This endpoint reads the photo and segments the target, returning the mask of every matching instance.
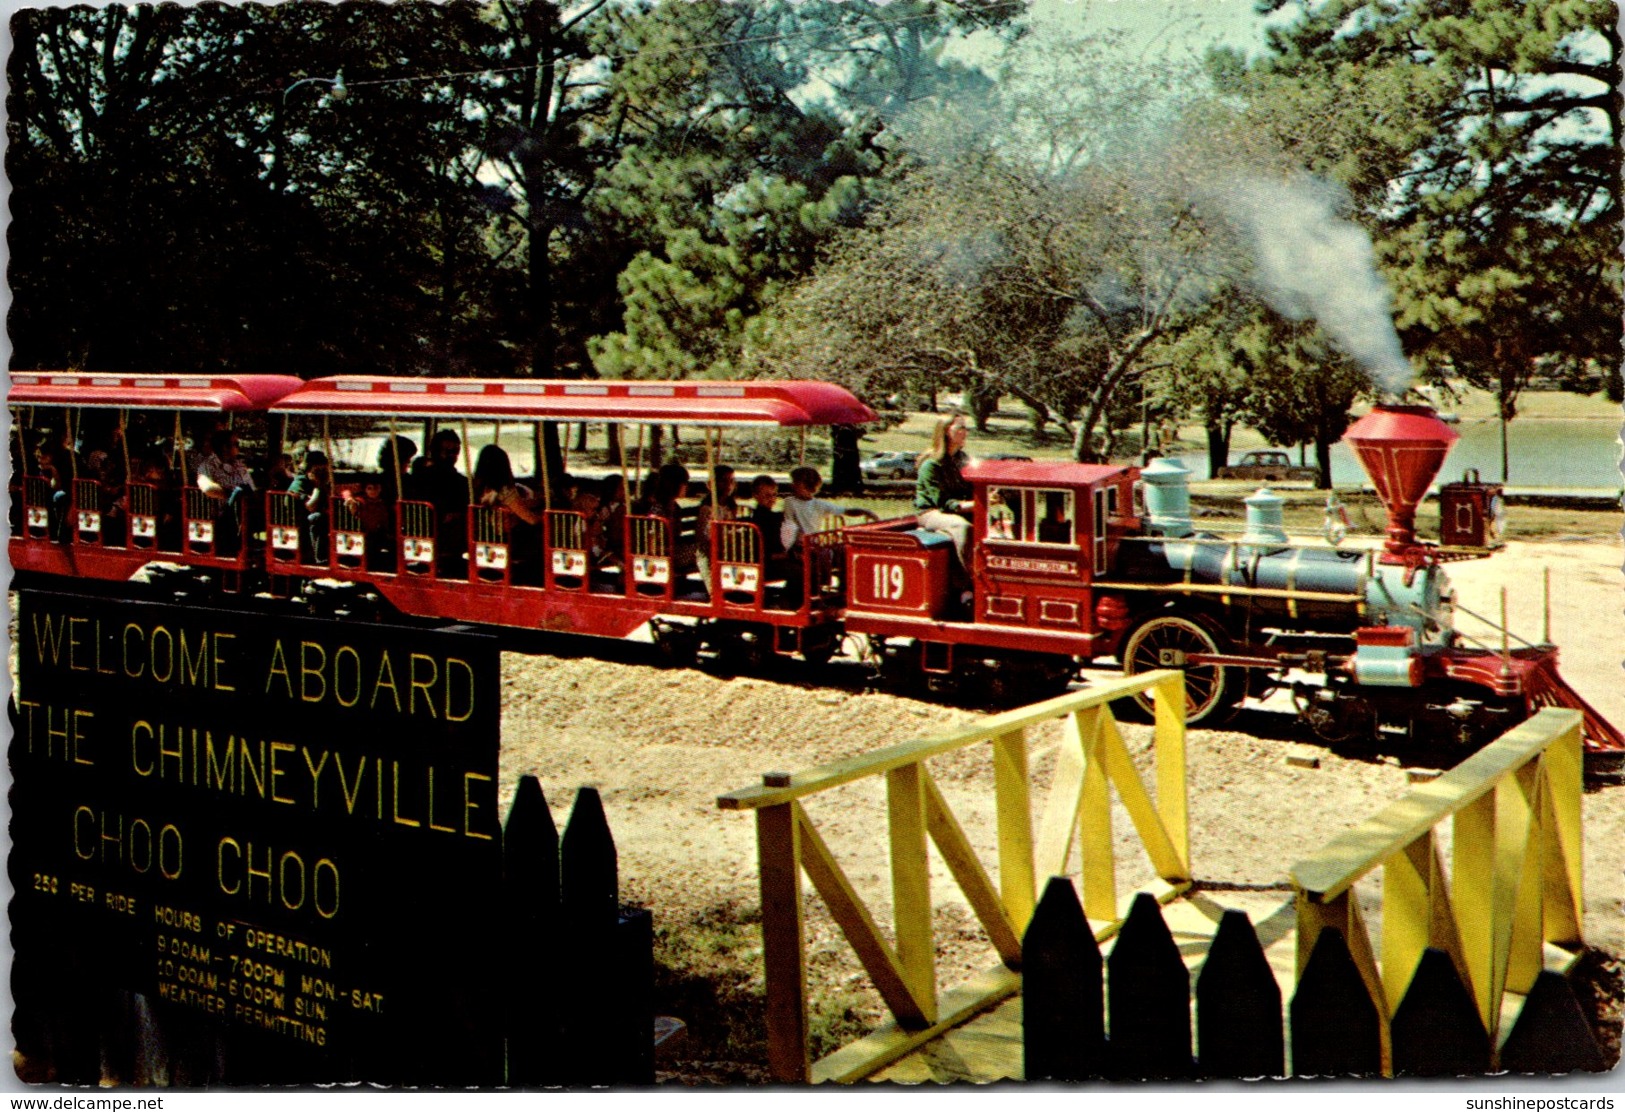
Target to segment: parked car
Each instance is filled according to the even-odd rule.
[[[1294,466],[1287,452],[1278,450],[1254,450],[1244,454],[1238,464],[1220,468],[1215,478],[1257,481],[1317,481],[1319,474],[1318,468]]]
[[[861,462],[860,470],[865,480],[891,479],[898,480],[917,478],[919,452],[909,451],[889,451],[880,453],[869,459]]]
[[[994,453],[981,456],[977,458],[993,461],[1015,461],[1028,462],[1032,461],[1032,457],[1026,455],[1011,453]]]

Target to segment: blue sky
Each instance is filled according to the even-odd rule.
[[[1124,35],[1124,50],[1147,57],[1200,54],[1209,47],[1223,43],[1245,49],[1262,45],[1264,20],[1254,12],[1254,0],[1034,0],[1031,16],[1036,26],[1054,22],[1075,29],[1095,29],[1115,31]]]

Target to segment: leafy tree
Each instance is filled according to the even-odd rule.
[[[1249,366],[1247,406],[1251,423],[1274,444],[1314,443],[1319,474],[1318,487],[1331,489],[1331,446],[1340,439],[1350,423],[1350,409],[1357,399],[1372,388],[1369,377],[1350,357],[1330,344],[1323,332],[1311,323],[1288,320],[1262,308],[1236,335],[1237,347]]]
[[[1346,183],[1377,238],[1379,254],[1398,291],[1397,320],[1409,352],[1438,376],[1457,375],[1497,393],[1504,420],[1516,415],[1518,393],[1537,372],[1582,389],[1620,389],[1608,371],[1620,364],[1620,98],[1620,39],[1615,6],[1582,0],[1473,0],[1338,0],[1330,3],[1272,0],[1265,7],[1286,16],[1271,36],[1271,50],[1249,66],[1233,55],[1217,55],[1212,67],[1227,89],[1246,98],[1249,115],[1301,164]]]
[[[1038,60],[1005,70],[1000,101],[982,110],[959,108],[897,130],[910,155],[881,187],[866,225],[840,236],[817,274],[793,293],[774,329],[764,329],[760,358],[783,373],[822,366],[868,395],[925,391],[936,378],[949,380],[972,395],[1014,394],[1037,412],[1056,416],[1073,441],[1075,459],[1097,459],[1110,444],[1098,434],[1126,419],[1112,409],[1130,394],[1137,408],[1139,380],[1152,347],[1181,329],[1219,279],[1210,231],[1192,204],[1177,150],[1121,122],[1165,120],[1174,114],[1153,99],[1144,113],[1113,100],[1050,104],[1037,93],[1040,85],[1065,91],[1074,75],[1094,74],[1094,55],[1075,42],[1071,51],[1041,52]],[[1124,82],[1126,97],[1150,96],[1148,78]]]
[[[1206,437],[1209,478],[1229,463],[1230,439],[1236,426],[1249,420],[1250,379],[1254,369],[1251,355],[1240,335],[1258,306],[1238,291],[1232,290],[1215,296],[1185,331],[1157,347],[1148,360],[1148,392],[1160,409],[1197,415],[1202,422]]]
[[[472,260],[483,257],[487,217],[466,158],[469,124],[444,108],[451,95],[443,86],[395,82],[400,70],[434,73],[465,68],[475,9],[465,4],[378,9],[290,3],[282,6],[117,7],[26,10],[13,17],[8,173],[14,187],[11,266],[13,365],[106,367],[128,370],[294,370],[304,373],[433,366],[472,337],[488,334],[489,302],[481,288],[454,277]],[[327,77],[342,69],[358,94],[340,101]],[[303,75],[323,75],[324,81],[298,86]]]
[[[620,275],[622,325],[589,346],[601,371],[624,377],[732,376],[739,373],[738,356],[756,321],[787,285],[811,270],[819,249],[837,231],[860,221],[868,183],[886,166],[887,152],[875,142],[884,125],[924,100],[985,85],[986,79],[942,53],[949,39],[975,28],[1005,28],[1020,5],[998,2],[961,5],[922,0],[893,3],[778,0],[746,5],[701,0],[697,3],[646,5],[621,17],[616,27],[619,56],[613,81],[617,103],[625,103],[624,148],[596,197],[597,209],[638,249]]]

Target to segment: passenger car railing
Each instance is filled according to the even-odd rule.
[[[307,548],[308,512],[303,497],[286,491],[273,491],[266,494],[267,541],[267,570],[274,574],[293,574],[315,570],[314,566],[306,563]]]
[[[105,541],[102,505],[102,490],[100,482],[95,479],[75,479],[72,483],[72,522],[74,543],[86,545],[99,545]]]
[[[138,549],[156,550],[159,546],[159,524],[162,513],[160,490],[155,484],[131,482],[127,486],[129,505],[129,546]]]
[[[185,487],[182,491],[182,556],[202,561],[245,568],[249,540],[245,512],[248,499],[241,499],[235,503],[210,497],[197,487]],[[233,544],[232,551],[222,551]]]
[[[436,573],[437,543],[436,510],[431,503],[403,500],[396,503],[398,538],[399,542],[399,566],[403,574],[433,578]]]
[[[51,523],[52,504],[54,492],[51,481],[42,476],[30,475],[23,478],[24,528],[29,539],[49,539]]]
[[[713,598],[720,599],[724,604],[761,608],[770,575],[763,558],[764,544],[760,528],[749,521],[712,521],[711,526],[711,590]]]
[[[548,510],[545,516],[545,539],[547,562],[544,581],[548,589],[578,591],[589,588],[591,568],[591,555],[587,540],[587,520],[581,513],[574,511]]]
[[[367,546],[368,540],[365,529],[351,503],[343,499],[331,498],[329,504],[328,539],[330,565],[337,569],[357,571],[366,569]]]
[[[506,513],[501,506],[470,506],[468,520],[471,580],[506,585],[511,582],[512,546],[507,530]]]
[[[680,571],[675,567],[674,542],[672,524],[662,517],[642,515],[628,515],[625,519],[626,531],[627,590],[629,594],[670,599],[674,592],[674,581]]]

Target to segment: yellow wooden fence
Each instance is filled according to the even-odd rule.
[[[1161,669],[986,718],[975,725],[794,774],[767,774],[762,785],[723,795],[719,808],[756,811],[764,942],[770,1069],[781,1082],[850,1081],[869,1075],[940,1033],[1018,991],[1021,938],[1033,910],[1039,880],[1066,872],[1073,845],[1081,842],[1081,886],[1084,908],[1101,939],[1114,933],[1128,899],[1118,902],[1108,784],[1115,787],[1160,882],[1148,887],[1165,904],[1190,886],[1183,673]],[[895,1019],[892,1025],[813,1064],[809,1058],[802,872],[822,897]],[[800,802],[811,795],[869,777],[886,778],[894,942],[887,939]],[[952,991],[938,995],[927,841],[933,842],[1001,959],[999,965]],[[984,743],[991,747],[997,831],[997,888],[927,768],[928,759]],[[1149,691],[1154,707],[1155,797],[1141,780],[1108,706],[1111,701]],[[1028,730],[1056,719],[1063,721],[1055,769],[1035,830]]]
[[[1426,783],[1292,867],[1298,917],[1297,954],[1300,975],[1322,927],[1341,929],[1382,1018],[1384,1070],[1392,1071],[1388,1025],[1426,948],[1435,946],[1450,954],[1464,985],[1469,986],[1492,1045],[1497,1047],[1542,968],[1566,969],[1581,944],[1582,876],[1580,808],[1582,791],[1581,711],[1548,707],[1433,781]],[[1356,881],[1382,867],[1380,969],[1354,891]],[[1451,819],[1450,868],[1446,873],[1436,827]]]

